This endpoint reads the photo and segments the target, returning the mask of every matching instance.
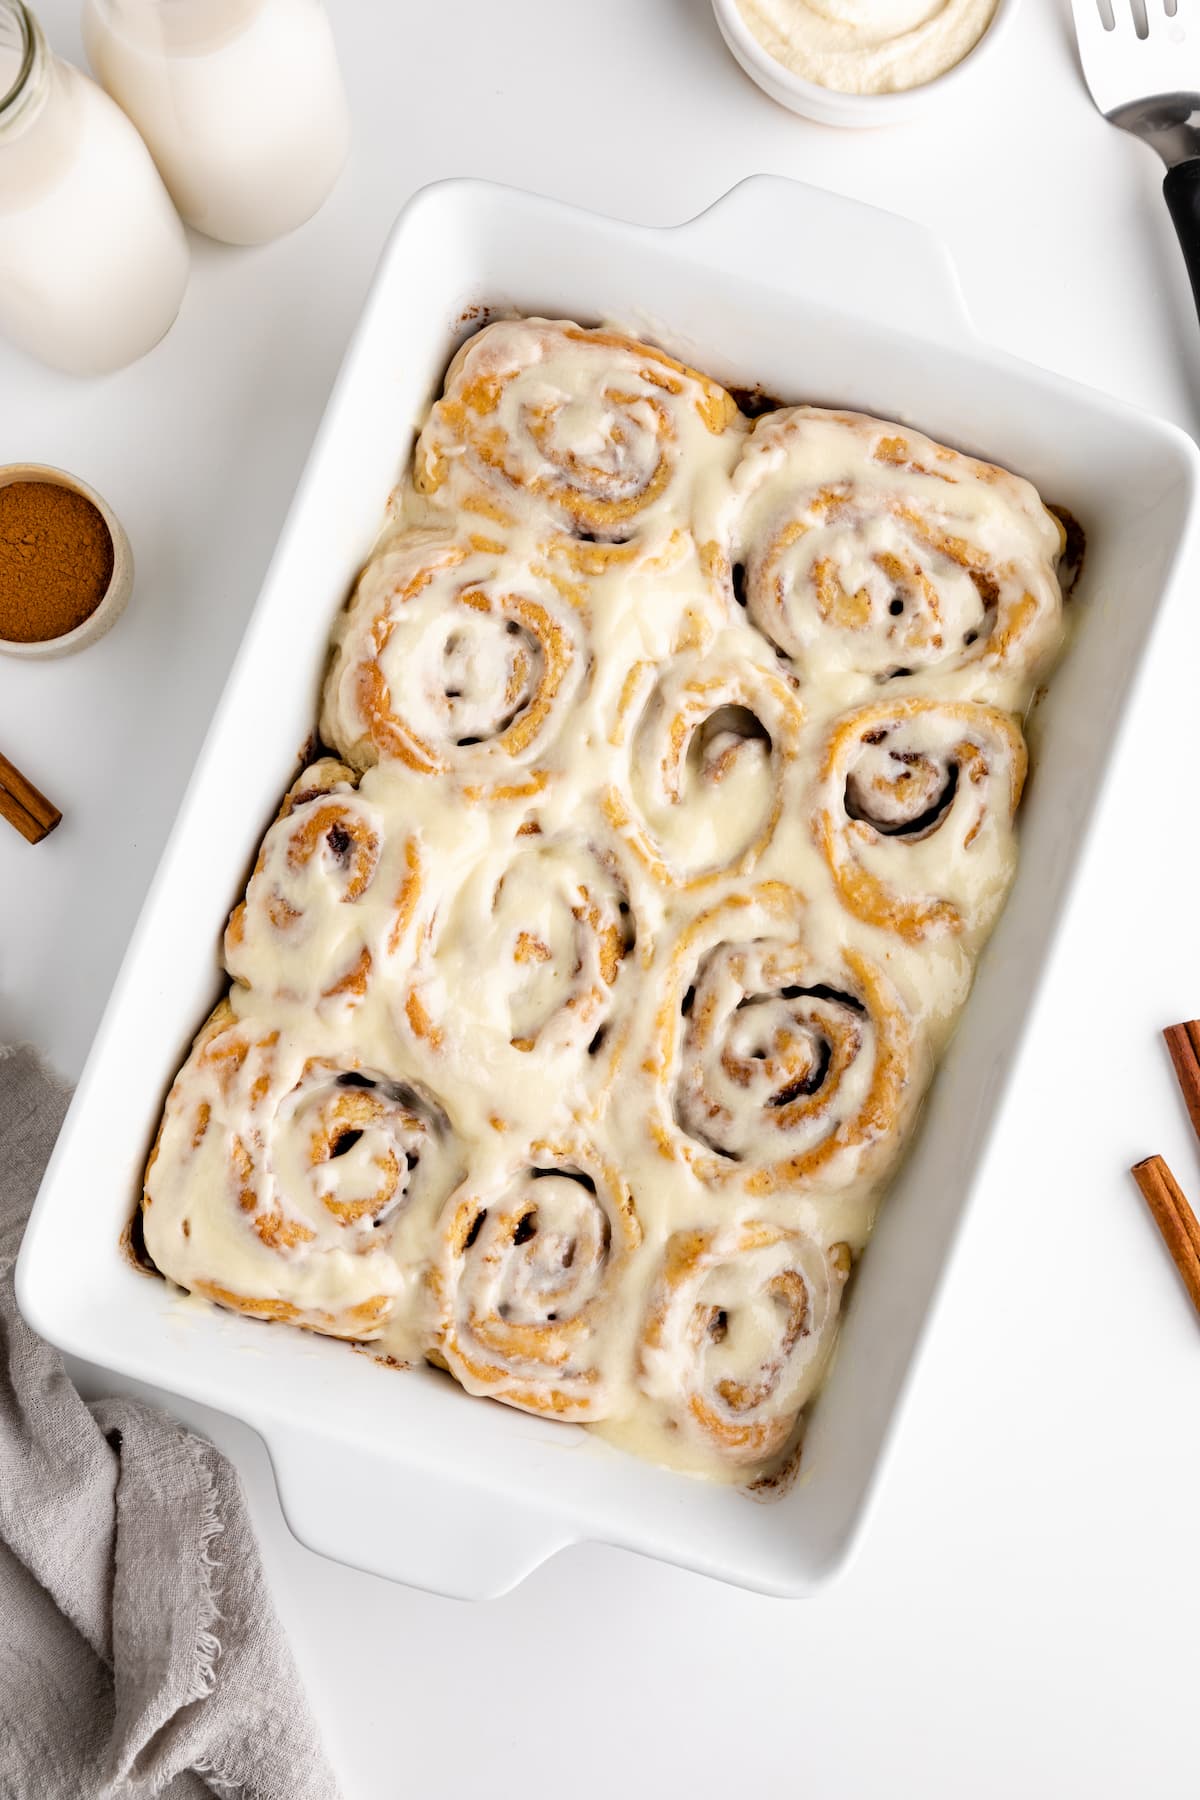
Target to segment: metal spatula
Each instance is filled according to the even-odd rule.
[[[1110,122],[1134,134],[1155,149],[1168,167],[1162,189],[1182,248],[1197,306],[1200,311],[1200,0],[1072,0],[1077,40],[1085,79],[1095,104]]]

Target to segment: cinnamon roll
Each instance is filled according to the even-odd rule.
[[[625,780],[608,788],[604,802],[606,816],[657,880],[672,886],[697,885],[749,869],[772,836],[782,808],[785,781],[796,756],[804,712],[789,683],[778,671],[747,658],[745,644],[727,635],[708,653],[681,655],[660,668],[649,662],[636,664],[625,684],[611,741],[629,755]]]
[[[819,1181],[826,1190],[875,1180],[896,1157],[929,1075],[928,1046],[891,981],[869,957],[853,947],[819,946],[812,938],[803,897],[774,882],[733,897],[697,917],[684,931],[673,954],[656,1020],[656,1045],[647,1065],[658,1095],[654,1133],[665,1154],[685,1157],[707,1181],[735,1178],[746,1191],[760,1195]]]
[[[392,1251],[396,1227],[419,1193],[432,1205],[453,1181],[457,1167],[446,1115],[432,1097],[346,1057],[306,1053],[299,1043],[265,1021],[239,1020],[223,1001],[205,1026],[171,1091],[145,1179],[142,1226],[146,1247],[157,1268],[184,1288],[256,1318],[287,1321],[327,1335],[362,1340],[376,1339],[415,1285]]]
[[[744,571],[744,600],[751,620],[811,681],[846,671],[876,678],[968,671],[981,680],[1006,676],[1032,687],[1062,642],[1062,607],[1055,566],[1066,541],[1061,527],[1029,483],[998,468],[948,449],[909,429],[860,415],[804,406],[779,411],[757,420],[734,482],[740,498],[736,551]]]
[[[689,517],[688,489],[699,461],[696,448],[728,434],[732,461],[740,418],[734,401],[722,387],[663,352],[612,330],[585,329],[568,321],[522,319],[489,324],[459,350],[417,444],[414,477],[417,491],[447,506],[465,508],[510,525],[530,502],[565,529],[606,544],[626,540],[659,518]]]
[[[618,1174],[595,1149],[577,1140],[556,1145],[535,1141],[521,1160],[481,1187],[468,1182],[448,1203],[430,1280],[438,1315],[431,1358],[443,1364],[469,1392],[490,1396],[527,1411],[563,1419],[596,1420],[606,1416],[623,1369],[622,1314],[618,1302],[627,1265],[642,1239],[632,1195]]]
[[[967,933],[974,941],[986,934],[1003,899],[1016,865],[1013,822],[1025,779],[1027,758],[1022,732],[1010,716],[990,706],[912,696],[861,708],[838,720],[828,735],[818,768],[814,834],[845,906],[858,918],[916,944],[932,935]]]
[[[784,1452],[795,1435],[801,1410],[818,1387],[831,1350],[851,1253],[843,1243],[827,1249],[803,1234],[752,1220],[716,1228],[678,1231],[669,1240],[639,1345],[639,1384],[667,1419],[695,1443],[702,1454],[713,1455],[735,1473],[765,1465]]]
[[[539,791],[546,777],[532,763],[568,715],[587,678],[588,660],[584,593],[543,562],[528,562],[488,540],[414,529],[393,535],[367,566],[348,612],[339,621],[334,659],[325,686],[322,732],[348,762],[360,770],[380,761],[397,763],[422,774],[454,774],[470,796]]]
[[[305,770],[287,794],[278,818],[265,836],[245,898],[232,913],[225,935],[225,963],[233,979],[265,996],[307,1003],[323,1011],[337,1005],[352,1008],[362,1002],[374,970],[401,951],[415,912],[422,879],[421,851],[413,835],[389,833],[383,810],[357,791],[357,774],[333,758],[324,758]]]
[[[427,1020],[440,1041],[447,1035],[459,1065],[495,1071],[506,1049],[566,1068],[588,1057],[606,1065],[619,1035],[611,1029],[620,991],[636,941],[636,927],[624,876],[612,852],[577,829],[547,836],[529,819],[462,873],[455,892],[435,913],[414,979],[418,1021]]]

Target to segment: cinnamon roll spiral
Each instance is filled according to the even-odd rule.
[[[422,868],[419,846],[411,835],[388,833],[383,810],[357,791],[357,776],[349,767],[327,757],[305,769],[286,797],[278,818],[265,837],[244,900],[234,909],[225,934],[225,966],[237,982],[266,996],[308,1003],[325,1012],[335,1005],[352,1008],[363,1000],[374,969],[401,950],[420,894]]]
[[[911,697],[860,708],[834,723],[819,764],[814,833],[844,904],[856,917],[914,943],[943,933],[985,934],[1002,902],[1015,866],[1013,821],[1025,778],[1027,757],[1021,730],[1010,716],[984,704]]]
[[[1061,594],[1054,569],[1065,542],[1062,528],[1027,481],[937,444],[920,434],[861,415],[798,406],[758,419],[734,481],[742,498],[736,552],[744,566],[744,598],[752,622],[812,680],[844,670],[880,679],[926,673],[972,671],[981,678],[1011,676],[1031,686],[1058,649],[1062,637]]]
[[[327,1335],[365,1340],[379,1336],[409,1284],[389,1244],[394,1228],[418,1191],[445,1192],[454,1176],[453,1148],[444,1112],[429,1096],[355,1062],[308,1054],[276,1028],[238,1019],[223,1001],[206,1024],[171,1091],[145,1180],[142,1228],[147,1249],[158,1269],[186,1288],[256,1318],[285,1320]]]
[[[762,1465],[785,1450],[795,1433],[800,1413],[820,1382],[833,1344],[842,1291],[850,1266],[849,1249],[841,1243],[826,1251],[806,1235],[753,1220],[716,1229],[679,1231],[669,1240],[639,1345],[639,1379],[642,1389],[685,1434],[733,1470]]]
[[[928,1080],[928,1050],[897,991],[879,967],[856,948],[818,948],[810,939],[803,898],[774,882],[734,897],[702,914],[683,932],[671,961],[657,1020],[656,1049],[648,1064],[659,1092],[658,1141],[667,1155],[683,1155],[708,1181],[734,1177],[751,1193],[763,1194],[816,1181],[830,1189],[878,1177],[899,1152],[905,1128]]]
[[[562,1144],[534,1143],[522,1161],[482,1188],[469,1183],[448,1201],[439,1252],[430,1276],[437,1314],[433,1354],[469,1392],[490,1396],[527,1411],[564,1419],[595,1420],[605,1417],[612,1403],[613,1373],[623,1354],[617,1297],[628,1261],[642,1239],[632,1195],[614,1169],[591,1146],[575,1141]]]
[[[661,351],[613,331],[582,328],[569,322],[526,319],[492,323],[468,341],[456,356],[416,447],[414,481],[421,494],[510,524],[530,500],[565,529],[604,542],[622,542],[671,505],[684,512],[693,445],[729,432],[740,421],[736,405],[725,389]]]
[[[354,767],[365,768],[380,761],[398,763],[421,774],[453,774],[461,780],[468,797],[539,790],[546,777],[530,765],[560,725],[586,681],[588,661],[582,591],[543,562],[527,562],[486,541],[417,529],[395,535],[371,561],[337,630],[337,646],[325,688],[322,733]]]
[[[670,886],[698,885],[750,867],[771,837],[783,807],[784,783],[797,751],[804,712],[789,683],[776,669],[751,662],[741,641],[720,639],[709,653],[681,655],[659,669],[649,662],[636,664],[625,684],[612,741],[629,752],[628,776],[622,784],[609,786],[604,799],[605,815],[656,879]]]
[[[610,1030],[622,978],[636,941],[635,922],[622,872],[610,852],[593,844],[582,830],[544,835],[534,821],[528,821],[464,872],[453,899],[438,910],[415,978],[416,1014],[440,1039],[449,1033],[453,1052],[467,1065],[475,1060],[492,1069],[506,1048],[553,1062],[586,1056],[606,1059],[615,1046]]]

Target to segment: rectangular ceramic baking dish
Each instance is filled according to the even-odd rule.
[[[1193,528],[1198,453],[1180,431],[984,346],[966,321],[948,258],[923,229],[857,204],[772,177],[745,181],[698,218],[670,230],[629,226],[480,182],[454,181],[418,193],[395,227],[46,1177],[19,1261],[19,1303],[36,1330],[70,1352],[239,1416],[265,1437],[290,1526],[309,1546],[359,1567],[448,1594],[479,1597],[504,1591],[559,1547],[585,1538],[625,1546],[762,1591],[799,1595],[827,1579],[844,1559],[862,1518],[955,1230],[968,1204],[1139,658]],[[188,1304],[117,1253],[168,1084],[218,989],[217,936],[313,724],[330,625],[378,531],[386,501],[453,348],[476,325],[481,307],[625,322],[729,383],[883,414],[1017,469],[1082,520],[1090,540],[1074,642],[1041,713],[1037,769],[1022,816],[1022,864],[1009,906],[981,963],[977,986],[851,1294],[839,1354],[811,1422],[799,1482],[773,1505],[637,1462],[581,1431],[469,1399],[433,1371],[394,1372],[329,1341]]]

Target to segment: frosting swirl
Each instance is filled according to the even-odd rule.
[[[415,456],[415,485],[422,494],[508,524],[529,500],[570,531],[608,543],[625,541],[671,507],[685,510],[690,446],[695,439],[720,437],[741,422],[735,403],[723,388],[663,352],[613,331],[584,329],[570,322],[528,320],[494,322],[468,341],[452,362],[443,392],[421,434]]]
[[[817,1386],[828,1358],[851,1255],[843,1243],[826,1252],[803,1234],[754,1220],[720,1229],[681,1231],[669,1240],[639,1346],[639,1384],[685,1434],[732,1466],[761,1466],[785,1450],[796,1429],[800,1411]]]
[[[670,885],[698,885],[750,867],[769,841],[782,809],[786,776],[795,758],[804,716],[800,701],[777,669],[747,661],[744,643],[719,639],[709,652],[679,655],[660,669],[650,662],[637,663],[627,676],[613,742],[628,747],[629,763],[625,781],[606,790],[605,815],[657,880]]]
[[[224,939],[226,968],[240,985],[291,1003],[307,1003],[323,1014],[361,1004],[374,973],[401,950],[413,914],[421,880],[420,850],[414,838],[388,832],[383,810],[357,791],[357,775],[345,765],[327,757],[306,769],[290,791],[263,842],[244,900],[233,910]]]
[[[447,1119],[436,1101],[380,1073],[310,1054],[275,1030],[240,1021],[223,1001],[204,1028],[172,1089],[146,1174],[143,1201],[143,1235],[150,1255],[181,1284],[251,1316],[300,1323],[330,1335],[367,1340],[379,1336],[408,1280],[389,1247],[393,1228],[419,1189],[444,1187],[455,1164]]]
[[[432,919],[414,979],[417,1030],[426,1020],[438,1043],[463,1063],[477,1060],[483,1069],[512,1052],[552,1064],[566,1057],[576,1069],[585,1058],[604,1066],[617,1041],[609,1031],[625,971],[636,943],[636,925],[622,873],[611,853],[598,850],[582,830],[547,836],[531,818],[501,850],[493,847],[463,873],[455,898]]]
[[[799,406],[758,419],[734,481],[743,502],[736,532],[749,616],[775,646],[812,681],[848,671],[881,679],[953,671],[1034,680],[1062,643],[1061,594],[1054,570],[1065,534],[1029,484],[991,465],[966,457],[911,431],[860,415]]]
[[[1013,821],[1024,783],[1027,758],[1021,731],[1009,716],[987,705],[912,697],[858,709],[837,722],[828,737],[819,770],[814,835],[829,866],[842,901],[856,917],[915,943],[936,935],[986,932],[1003,900],[1015,863]]]
[[[447,1204],[442,1250],[430,1277],[437,1305],[436,1354],[469,1392],[497,1397],[524,1410],[569,1419],[605,1418],[613,1399],[613,1367],[622,1352],[612,1333],[617,1316],[608,1302],[642,1236],[632,1197],[618,1175],[593,1148],[579,1141],[562,1144],[534,1143],[525,1159],[482,1192],[470,1184]]]
[[[857,949],[817,948],[811,941],[803,898],[778,883],[737,896],[699,916],[683,934],[672,959],[657,1023],[655,1054],[649,1062],[660,1091],[657,1136],[667,1154],[683,1154],[708,1181],[737,1177],[749,1192],[763,1194],[820,1180],[828,1188],[876,1179],[899,1152],[906,1124],[928,1080],[929,1053],[903,1001],[881,970]]]
[[[338,646],[325,691],[323,733],[356,768],[392,760],[422,774],[453,774],[477,798],[512,779],[536,792],[543,779],[528,768],[587,679],[587,657],[581,592],[542,562],[525,562],[485,539],[462,540],[446,533],[415,531],[396,534],[370,563],[338,631]]]

